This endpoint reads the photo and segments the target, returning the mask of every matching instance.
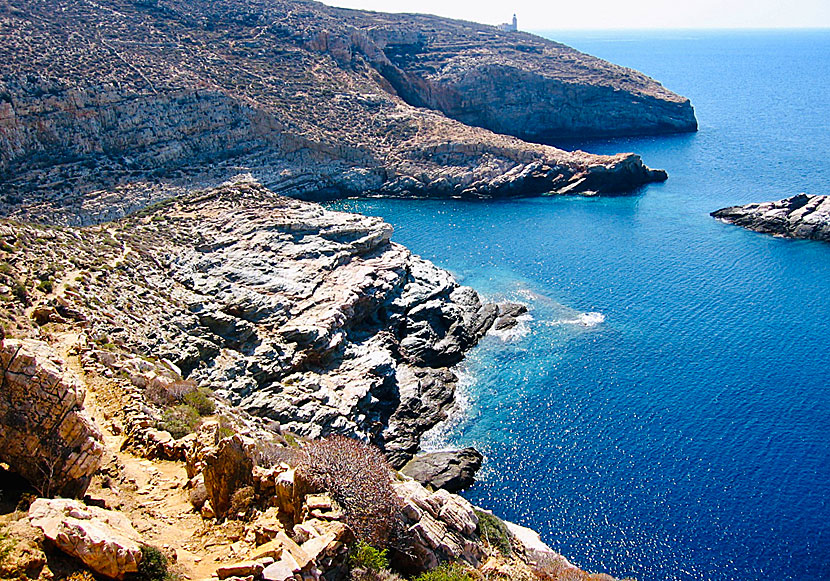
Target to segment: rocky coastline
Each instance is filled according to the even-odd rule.
[[[392,241],[392,228],[379,219],[326,210],[314,201],[353,196],[480,199],[535,195],[595,195],[628,193],[668,177],[631,153],[603,156],[554,148],[560,138],[693,132],[698,127],[690,103],[644,75],[532,35],[443,18],[344,10],[302,0],[7,0],[0,3],[0,249],[0,355],[4,389],[0,395],[0,472],[25,478],[28,488],[0,516],[0,579],[129,578],[151,562],[175,562],[184,577],[274,581],[365,579],[348,556],[361,540],[388,544],[400,572],[414,574],[450,561],[489,579],[611,579],[583,572],[541,542],[532,531],[510,524],[451,493],[469,486],[483,459],[474,449],[417,457],[421,436],[447,416],[458,380],[453,369],[490,329],[507,330],[526,310],[522,305],[489,304],[446,272]]]
[[[635,153],[603,156],[563,151],[549,145],[557,137],[695,131],[696,123],[690,103],[645,76],[527,33],[505,33],[492,27],[426,16],[394,15],[335,9],[318,3],[284,0],[265,4],[246,1],[109,0],[105,2],[48,0],[9,0],[0,5],[0,154],[0,213],[26,221],[84,225],[116,219],[158,201],[190,191],[215,186],[244,172],[280,194],[316,200],[353,196],[488,198],[519,195],[624,193],[666,178],[665,172],[649,169]]]
[[[830,196],[799,194],[791,197],[776,201],[724,208],[711,213],[713,217],[730,224],[734,224],[757,232],[790,238],[830,241]]]
[[[552,572],[580,579],[611,579],[585,573],[543,544],[533,532],[502,521],[449,492],[469,485],[483,458],[474,450],[427,456],[396,472],[416,454],[421,434],[445,417],[457,380],[451,367],[492,327],[508,325],[522,306],[489,304],[441,270],[391,241],[391,228],[379,219],[329,211],[313,203],[278,196],[250,178],[180,197],[115,222],[79,229],[4,221],[0,226],[0,315],[6,335],[0,344],[5,389],[0,396],[0,461],[28,479],[40,497],[25,511],[0,516],[0,533],[13,530],[17,540],[0,563],[0,578],[52,579],[56,573],[86,568],[110,579],[142,573],[148,545],[166,547],[166,559],[189,577],[273,581],[349,578],[348,547],[364,536],[353,503],[382,488],[372,514],[389,501],[394,520],[370,519],[373,528],[392,522],[402,536],[393,546],[397,569],[417,574],[451,560],[495,578],[531,580]],[[187,408],[205,408],[205,417],[180,433]],[[85,498],[85,502],[47,499],[55,493]]]

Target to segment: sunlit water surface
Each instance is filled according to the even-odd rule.
[[[429,439],[430,447],[474,445],[488,456],[480,481],[464,496],[504,517],[540,531],[545,541],[584,568],[647,581],[668,580],[830,579],[830,337],[830,244],[777,239],[719,223],[707,214],[726,205],[782,198],[802,191],[830,195],[830,32],[767,33],[573,33],[549,35],[592,54],[639,69],[693,100],[700,124],[699,134],[564,144],[599,153],[637,151],[650,166],[667,169],[671,179],[627,198],[539,198],[489,202],[368,200],[339,202],[333,207],[382,216],[396,227],[394,239],[449,270],[490,299],[526,302],[533,316],[508,336],[489,336],[471,355],[463,370],[465,381],[456,418]]]

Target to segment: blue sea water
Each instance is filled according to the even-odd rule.
[[[521,300],[530,306],[532,319],[522,323],[528,334],[511,338],[487,337],[464,366],[466,381],[457,418],[433,436],[433,445],[476,445],[488,458],[480,481],[464,496],[505,518],[537,529],[545,541],[583,568],[646,580],[830,580],[830,243],[777,239],[714,221],[707,213],[723,206],[779,198],[801,192],[830,195],[830,31],[768,32],[711,32],[548,33],[581,50],[645,72],[693,101],[701,128],[697,134],[564,144],[599,153],[635,151],[652,167],[667,169],[671,179],[627,198],[539,198],[486,202],[361,200],[336,203],[335,207],[382,216],[396,227],[394,239],[447,269],[490,299]]]

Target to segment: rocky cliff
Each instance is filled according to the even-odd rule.
[[[725,222],[738,225],[759,232],[785,237],[830,241],[830,196],[799,194],[779,201],[751,204],[725,208],[712,212],[712,216]]]
[[[76,496],[84,492],[101,463],[104,450],[102,434],[83,409],[84,391],[78,379],[66,373],[58,355],[49,345],[39,341],[8,339],[0,344],[0,364],[3,373],[0,394],[0,459],[9,464],[14,471],[27,478],[44,495]]]
[[[514,136],[546,142],[558,135],[600,135],[694,130],[695,122],[689,103],[648,78],[537,37],[439,18],[346,11],[304,1],[204,0],[8,0],[0,3],[0,178],[2,212],[26,219],[82,225],[116,218],[163,198],[219,183],[241,172],[249,172],[278,193],[310,198],[356,195],[485,197],[550,193],[597,193],[629,191],[666,175],[646,168],[637,155],[595,156],[529,143]]]
[[[158,545],[187,577],[277,581],[349,578],[349,547],[370,532],[373,544],[393,549],[393,566],[406,572],[422,571],[450,559],[494,578],[531,580],[557,578],[602,579],[579,570],[527,531],[507,524],[443,489],[430,490],[395,470],[415,454],[422,433],[444,418],[457,380],[452,368],[499,318],[510,319],[520,307],[485,304],[472,289],[459,286],[450,275],[390,241],[391,228],[379,219],[328,211],[316,204],[280,196],[249,179],[186,195],[115,222],[83,228],[0,222],[0,321],[9,334],[0,345],[5,384],[0,397],[0,459],[36,485],[44,482],[40,468],[54,466],[51,492],[84,497],[85,501],[36,501],[29,512],[0,513],[0,551],[0,578],[61,579],[83,566],[109,578],[126,578],[149,559],[145,544]],[[467,485],[482,456],[469,451],[460,475],[454,476],[430,459],[429,483],[456,488]],[[95,426],[81,410],[82,384],[89,391]],[[70,567],[57,556],[56,550],[75,557]],[[19,541],[7,550],[7,534]]]
[[[6,232],[8,282],[35,303],[28,312],[41,324],[79,321],[98,346],[95,357],[117,372],[137,376],[146,370],[137,355],[167,362],[183,376],[215,391],[233,406],[269,420],[298,435],[312,437],[339,432],[371,441],[382,448],[394,466],[401,466],[417,451],[420,435],[445,417],[457,379],[451,369],[493,324],[500,310],[496,305],[483,304],[473,289],[459,286],[450,275],[389,240],[393,229],[379,219],[327,211],[316,204],[277,196],[254,182],[238,182],[175,200],[120,222],[85,230],[8,226]],[[6,294],[10,328],[21,334],[31,322],[14,314],[20,298]],[[133,380],[141,388],[152,389],[152,377]]]

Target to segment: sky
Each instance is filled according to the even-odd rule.
[[[570,29],[638,29],[661,28],[830,28],[830,0],[577,0],[563,1],[515,0],[508,2],[473,0],[322,0],[328,5],[388,12],[412,12],[427,13],[490,24],[508,22],[516,12],[521,30]]]

